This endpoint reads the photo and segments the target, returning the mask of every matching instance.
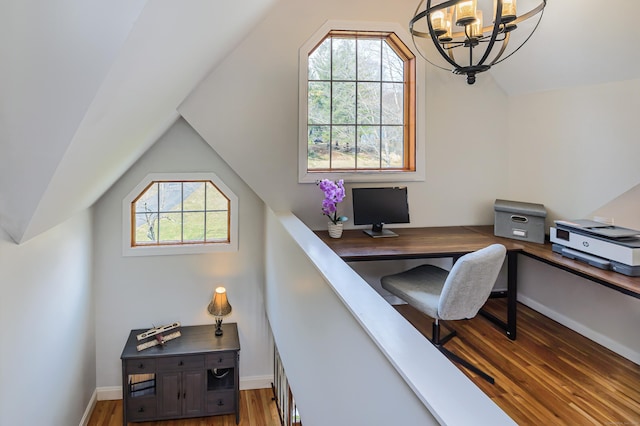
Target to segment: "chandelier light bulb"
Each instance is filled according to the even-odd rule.
[[[516,0],[502,0],[502,23],[505,24],[511,22],[517,18],[516,7]],[[494,0],[494,8],[493,6],[494,14],[494,23],[495,21],[495,14],[497,10],[497,6],[498,0]]]
[[[475,20],[468,24],[467,27],[468,38],[474,40],[480,39],[483,34],[483,13],[481,10],[477,10],[476,13]]]
[[[465,26],[476,20],[477,0],[464,0],[460,1],[456,4],[456,25],[461,26]]]

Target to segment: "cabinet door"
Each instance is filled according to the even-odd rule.
[[[157,411],[160,417],[177,417],[181,415],[182,395],[180,385],[180,377],[181,373],[177,372],[158,373],[158,386],[159,390]]]
[[[188,416],[196,416],[204,413],[204,406],[205,400],[204,391],[205,387],[204,372],[201,370],[187,371],[182,373],[182,393],[183,415]]]

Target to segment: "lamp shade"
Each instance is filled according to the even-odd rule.
[[[208,312],[212,315],[218,317],[225,316],[231,313],[232,308],[228,301],[225,287],[217,287],[215,290],[214,296],[212,300],[208,306]]]

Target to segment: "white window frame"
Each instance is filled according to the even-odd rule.
[[[122,244],[123,256],[141,256],[197,254],[216,252],[229,252],[238,250],[238,198],[224,182],[214,173],[156,173],[148,174],[124,199],[122,205]],[[139,246],[131,247],[131,237],[132,233],[131,224],[131,204],[153,181],[210,181],[230,200],[229,223],[229,242],[193,244],[167,245]]]
[[[415,171],[385,170],[378,170],[315,172],[307,171],[307,163],[308,83],[308,55],[327,35],[332,30],[359,31],[383,31],[395,33],[417,58],[420,57],[407,31],[397,23],[372,22],[340,21],[328,20],[299,48],[299,125],[298,148],[298,183],[313,183],[325,178],[334,180],[343,179],[347,182],[394,182],[425,181],[425,175],[425,116],[426,112],[425,101],[425,68],[424,61],[416,60],[416,116],[415,120],[416,130],[415,150],[416,158]]]

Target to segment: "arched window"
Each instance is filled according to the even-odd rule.
[[[132,255],[201,253],[210,251],[233,250],[237,249],[237,198],[215,174],[156,174],[147,176],[125,200],[123,204],[123,211],[128,223],[125,250],[125,254]]]
[[[393,175],[404,175],[398,179],[407,180],[406,173],[415,174],[417,169],[416,118],[416,57],[396,32],[389,29],[346,29],[344,24],[325,32],[319,40],[313,38],[301,48],[301,86],[300,141],[300,182],[312,182],[328,174],[350,174],[350,181],[357,181],[356,175],[384,174],[385,181],[394,180]]]

